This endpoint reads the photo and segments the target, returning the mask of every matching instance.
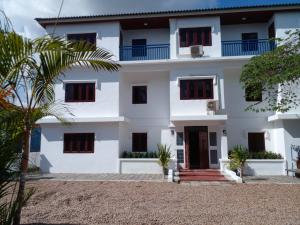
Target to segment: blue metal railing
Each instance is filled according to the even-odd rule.
[[[232,56],[251,55],[257,55],[273,50],[276,46],[275,42],[271,40],[267,39],[259,39],[257,40],[246,40],[226,41],[222,41],[222,56]]]
[[[169,59],[170,57],[170,45],[168,44],[159,44],[157,45],[149,45],[129,46],[124,46],[120,47],[120,61],[125,61],[144,60],[150,60]]]

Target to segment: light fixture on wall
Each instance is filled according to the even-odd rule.
[[[175,133],[174,129],[171,129],[171,135],[174,135]]]
[[[146,22],[145,21],[144,26],[148,26],[148,23]]]
[[[241,19],[242,21],[246,21],[248,19],[246,17],[242,17]]]
[[[224,136],[228,135],[227,134],[227,130],[226,129],[222,129],[224,130],[222,131]]]

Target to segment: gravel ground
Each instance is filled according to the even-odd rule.
[[[113,182],[61,181],[34,181],[27,185],[36,187],[37,191],[23,211],[22,216],[22,224],[126,224],[130,225],[153,224],[188,225],[192,224],[223,225],[249,224],[258,225],[295,225],[300,224],[300,185],[281,184],[230,184],[208,185],[187,185],[157,182]]]

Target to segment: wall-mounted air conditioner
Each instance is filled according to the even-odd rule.
[[[216,100],[211,100],[207,102],[207,113],[210,115],[214,115],[218,109],[218,101]]]
[[[193,58],[200,57],[202,57],[204,55],[203,46],[201,45],[192,45],[194,46],[190,46],[190,53]]]

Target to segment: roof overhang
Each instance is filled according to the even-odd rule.
[[[299,120],[300,118],[300,114],[276,114],[268,117],[268,122],[272,122],[280,120],[297,120],[295,119]]]
[[[270,11],[275,11],[300,10],[300,3],[280,3],[282,4],[266,5],[260,5],[237,7],[231,7],[211,8],[207,8],[187,10],[160,11],[152,12],[125,13],[115,14],[100,15],[80,16],[71,17],[49,18],[38,18],[34,19],[42,26],[45,27],[49,25],[60,24],[88,23],[102,22],[111,21],[119,21],[131,19],[145,18],[143,19],[152,18],[166,18],[164,17],[172,18],[181,17],[204,16],[212,16],[210,15],[219,16],[222,14],[238,13],[245,12]]]
[[[68,117],[62,118],[64,122],[72,124],[73,123],[112,123],[129,122],[128,118],[121,116],[119,117]],[[45,117],[37,121],[37,124],[54,124],[61,123],[61,121],[60,121],[54,117],[52,117],[48,116],[50,117]]]
[[[172,116],[170,117],[170,121],[175,122],[179,122],[196,121],[225,121],[229,118],[228,117],[227,115],[196,115],[198,116],[191,115],[188,115],[184,116]]]

